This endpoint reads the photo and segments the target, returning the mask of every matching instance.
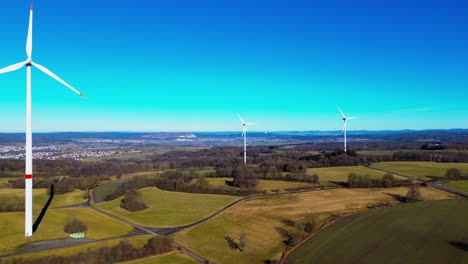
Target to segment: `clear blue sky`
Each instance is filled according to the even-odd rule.
[[[374,130],[389,129],[468,128],[468,3],[464,1],[374,1],[338,1],[334,0],[312,1],[178,1],[97,1],[93,0],[65,1],[35,0],[33,60],[47,67],[88,96],[86,101],[37,70],[33,70],[33,131],[221,131],[241,129],[236,113],[257,124],[251,129],[261,131],[284,130],[339,130],[342,124],[336,106],[340,105],[347,115],[360,117],[350,122],[349,130],[363,129]],[[29,8],[29,0],[0,2],[0,68],[24,60]],[[25,131],[25,69],[12,73],[0,75],[0,131]]]

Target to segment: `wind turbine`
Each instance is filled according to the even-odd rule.
[[[347,149],[347,139],[346,135],[347,129],[347,120],[355,119],[357,117],[346,117],[342,110],[338,107],[337,107],[342,116],[342,120],[344,121],[344,124],[342,132],[344,133],[344,150],[346,153]]]
[[[28,32],[26,44],[26,51],[27,57],[26,61],[20,62],[0,69],[0,74],[18,70],[26,66],[26,75],[27,79],[26,84],[26,135],[25,150],[26,154],[25,165],[25,236],[27,237],[32,236],[33,232],[32,211],[32,176],[33,178],[32,169],[32,139],[31,116],[31,65],[53,78],[84,98],[85,96],[45,67],[32,61],[32,37],[33,15],[33,6],[31,2],[30,8],[30,12]]]
[[[238,113],[237,115],[242,123],[243,125],[243,129],[241,137],[243,137],[244,141],[244,164],[246,164],[246,130],[247,126],[256,124],[254,123],[246,123]]]

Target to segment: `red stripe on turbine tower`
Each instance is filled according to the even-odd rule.
[[[25,179],[32,179],[32,174],[26,174],[25,177]]]

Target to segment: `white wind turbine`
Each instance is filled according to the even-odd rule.
[[[29,24],[26,47],[27,60],[19,63],[14,64],[4,68],[0,69],[0,74],[1,74],[13,71],[26,67],[27,78],[26,87],[26,141],[25,148],[26,152],[25,169],[25,236],[27,237],[32,236],[33,232],[32,211],[32,139],[31,116],[31,66],[34,66],[46,74],[53,78],[67,87],[84,98],[86,97],[48,69],[32,61],[32,36],[33,14],[33,6],[31,3],[30,8]]]
[[[346,117],[342,110],[338,107],[337,107],[340,112],[342,116],[342,120],[344,121],[344,124],[342,132],[344,133],[344,150],[346,153],[347,149],[347,139],[346,135],[347,129],[347,120],[355,119],[357,117]]]
[[[243,129],[241,137],[243,137],[244,141],[244,164],[246,164],[246,133],[247,129],[246,131],[247,126],[256,124],[254,123],[246,123],[238,113],[237,115],[242,123],[243,125]]]

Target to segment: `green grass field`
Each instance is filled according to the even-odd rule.
[[[460,169],[464,173],[468,173],[468,163],[446,163],[424,162],[381,162],[372,164],[372,166],[381,169],[421,179],[422,180],[430,180],[434,177],[441,177],[445,175],[447,169],[452,168],[456,168]]]
[[[324,185],[329,185],[332,181],[339,182],[347,182],[349,173],[354,173],[358,175],[369,175],[373,179],[382,179],[385,173],[375,170],[370,169],[363,166],[345,166],[341,167],[335,167],[313,168],[308,168],[306,172],[310,175],[316,174],[319,175],[320,183]],[[401,179],[400,177],[396,177],[397,179]]]
[[[388,193],[403,195],[407,194],[408,188],[393,188],[391,189],[341,189],[327,190],[294,194],[286,194],[277,196],[257,198],[244,201],[206,222],[197,226],[175,234],[174,239],[191,250],[216,263],[261,263],[268,259],[279,259],[286,247],[283,242],[285,238],[279,233],[277,228],[289,229],[280,220],[285,219],[290,219],[294,221],[301,221],[307,218],[311,218],[320,221],[329,217],[331,213],[348,213],[363,210],[369,205],[381,202],[388,202],[394,204],[399,204]],[[246,250],[242,252],[230,249],[224,237],[228,236],[238,241],[241,232],[246,233]],[[421,188],[422,196],[426,199],[448,199],[447,193],[431,188]]]
[[[69,209],[50,209],[48,210],[39,227],[32,237],[28,238],[24,238],[24,212],[0,213],[0,244],[0,254],[12,253],[17,250],[17,247],[25,243],[53,239],[67,238],[68,234],[63,231],[64,225],[69,216],[76,216],[88,225],[87,237],[93,239],[98,239],[117,236],[126,234],[132,231],[132,227],[113,219],[95,212],[93,210],[84,208],[71,208]],[[34,221],[40,213],[41,207],[34,211]]]
[[[447,184],[445,186],[451,189],[455,190],[468,194],[468,180],[462,180],[460,181],[456,181],[450,182]]]
[[[7,189],[8,185],[8,181],[13,180],[19,179],[15,177],[7,177],[5,178],[0,178],[0,188],[4,188],[6,187]]]
[[[374,210],[344,218],[337,223],[320,232],[297,249],[287,258],[286,263],[290,264],[295,263],[406,263],[468,263],[468,226],[466,220],[468,216],[468,201],[463,199],[441,201],[423,202],[378,210]]]
[[[285,188],[308,187],[310,187],[319,186],[316,184],[296,182],[277,181],[269,180],[259,180],[259,183],[257,187],[258,190],[265,190],[270,193],[271,193],[273,189],[278,189],[283,192]],[[226,184],[226,181],[231,181],[234,179],[230,178],[206,178],[206,179],[210,184],[211,185],[217,187],[223,187],[230,188],[234,189],[239,187],[230,186]],[[198,179],[194,179],[191,183],[195,183]]]
[[[149,227],[171,227],[189,224],[200,220],[238,199],[238,197],[222,195],[198,194],[164,191],[154,187],[146,188],[140,190],[143,196],[145,202],[150,208],[140,212],[130,212],[119,207],[121,198],[108,202],[99,203],[94,206],[127,219],[141,225]]]
[[[84,191],[78,190],[73,190],[75,191],[65,194],[55,195],[49,208],[51,208],[70,205],[82,203],[86,201],[86,199],[83,199]],[[15,200],[24,203],[24,189],[17,189],[5,188],[0,190],[0,201],[11,200]],[[33,189],[33,208],[38,209],[42,209],[46,203],[49,198],[46,189]]]
[[[121,262],[119,263],[126,264],[154,264],[152,263],[161,264],[196,264],[201,263],[187,256],[182,253],[176,252],[166,255],[149,257],[126,262]]]

